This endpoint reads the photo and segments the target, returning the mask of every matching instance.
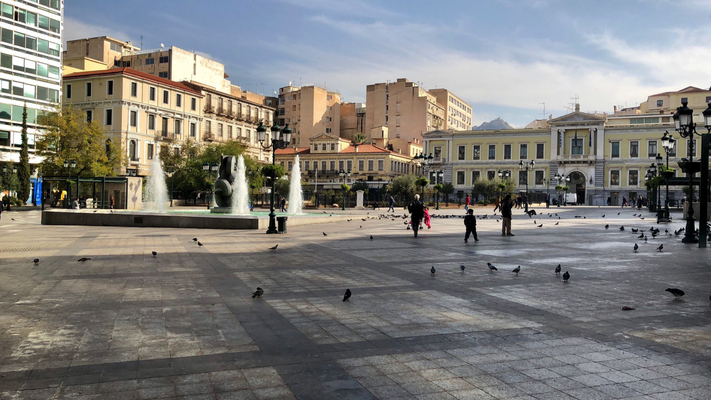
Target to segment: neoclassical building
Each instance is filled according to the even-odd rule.
[[[469,131],[432,131],[424,134],[424,153],[434,155],[429,171],[443,170],[445,182],[452,182],[458,192],[469,193],[474,182],[479,179],[498,179],[498,170],[510,171],[519,191],[523,192],[528,181],[529,192],[555,193],[556,175],[570,178],[570,193],[575,193],[579,204],[604,205],[609,196],[613,205],[620,205],[623,198],[646,197],[645,178],[647,170],[659,154],[666,159],[666,154],[661,145],[661,139],[666,130],[676,138],[676,146],[670,153],[669,166],[676,169],[676,176],[683,176],[677,165],[678,158],[688,154],[688,140],[683,140],[676,134],[671,116],[675,111],[674,106],[643,113],[638,109],[609,115],[584,113],[577,104],[574,112],[534,124],[536,128],[524,129]],[[670,200],[679,200],[683,196],[680,187],[670,187]],[[522,171],[519,167],[521,161],[529,165],[532,159],[536,162],[531,171]],[[694,113],[699,113],[706,108],[706,103]],[[695,158],[700,152],[695,148]]]

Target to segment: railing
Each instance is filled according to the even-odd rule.
[[[246,116],[245,115],[241,113],[237,113],[236,115],[236,119],[240,121],[244,121],[246,118]]]
[[[226,115],[226,109],[222,107],[218,107],[216,113],[219,115]]]
[[[230,119],[234,119],[236,117],[236,113],[233,111],[228,111],[227,113],[227,117],[232,118]]]
[[[156,135],[157,139],[164,140],[169,140],[174,138],[175,136],[175,134],[174,133],[169,131],[159,130]]]
[[[582,154],[584,155],[558,155],[555,160],[564,161],[594,161],[595,159],[595,155],[589,155]]]
[[[205,105],[204,110],[204,112],[209,113],[214,113],[215,109],[213,106],[209,105]]]
[[[216,136],[209,131],[205,131],[203,135],[203,140],[206,141],[214,141]]]

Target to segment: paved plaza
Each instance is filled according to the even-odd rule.
[[[658,225],[650,212],[610,207],[533,208],[557,214],[528,217],[514,209],[513,237],[503,237],[491,207],[476,209],[475,215],[490,214],[477,222],[480,242],[464,243],[463,209],[436,210],[432,225],[415,239],[402,218],[378,218],[384,211],[352,211],[353,221],[290,227],[286,235],[265,235],[263,231],[106,227],[41,226],[39,212],[4,212],[0,225],[0,399],[579,399],[711,399],[711,269],[708,250],[683,244],[673,233],[685,221]],[[553,272],[558,264],[572,276],[567,284]],[[678,287],[687,293],[677,300],[665,288]],[[262,299],[250,297],[258,285],[266,291]],[[662,232],[654,239],[648,230],[657,225]],[[353,294],[349,302],[341,301],[347,287]],[[645,229],[647,242],[631,229]],[[490,273],[487,261],[499,268]],[[509,271],[520,265],[519,275]]]

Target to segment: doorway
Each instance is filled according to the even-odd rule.
[[[580,205],[584,205],[586,196],[586,180],[585,175],[578,171],[574,171],[569,174],[570,179],[571,191],[576,194],[576,204]]]

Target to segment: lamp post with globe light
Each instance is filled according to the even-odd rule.
[[[265,151],[272,150],[272,166],[275,167],[275,156],[276,150],[287,148],[291,141],[291,137],[292,131],[288,123],[282,130],[276,123],[270,128],[271,134],[270,140],[267,140],[266,135],[267,129],[261,121],[259,127],[257,128],[258,140],[261,146]],[[269,216],[270,220],[267,234],[277,234],[276,219],[274,204],[275,200],[275,176],[271,176],[270,212]]]

